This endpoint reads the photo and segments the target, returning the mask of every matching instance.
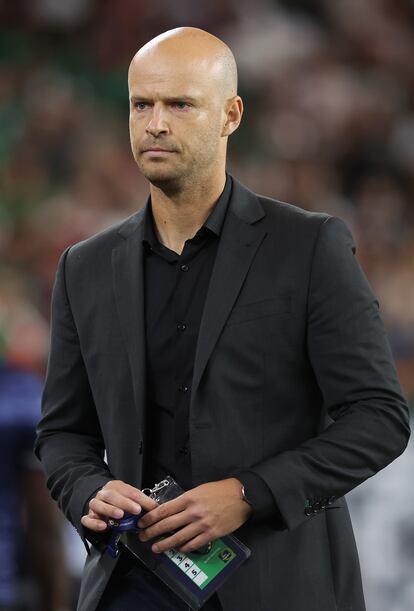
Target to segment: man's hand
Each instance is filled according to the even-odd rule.
[[[114,480],[107,483],[102,489],[97,492],[96,496],[89,501],[89,512],[81,518],[82,525],[91,530],[98,532],[105,530],[107,527],[107,522],[109,518],[120,519],[124,516],[124,511],[135,515],[139,515],[141,510],[150,511],[157,507],[157,503],[138,489],[120,480]]]
[[[209,542],[234,531],[247,521],[252,511],[252,507],[242,499],[241,492],[242,485],[235,477],[223,480],[204,484],[184,493],[177,498],[160,505],[150,511],[138,521],[138,526],[145,529],[138,535],[142,542],[173,531],[178,532],[154,544],[152,550],[158,553],[166,551],[173,548],[183,552],[188,552],[196,550]]]

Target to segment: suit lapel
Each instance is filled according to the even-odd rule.
[[[113,281],[117,311],[122,333],[127,350],[133,385],[135,402],[138,410],[143,416],[145,401],[145,331],[144,306],[144,277],[142,235],[144,211],[140,210],[137,214],[130,218],[120,231],[124,239],[120,246],[113,250],[112,255]]]
[[[233,190],[222,232],[201,321],[194,366],[192,396],[193,400],[209,358],[240,291],[256,252],[267,232],[259,224],[255,225],[265,214],[256,196],[242,186],[233,177]],[[145,329],[144,306],[144,275],[142,242],[144,209],[133,216],[122,226],[120,233],[124,239],[120,246],[114,249],[112,257],[114,290],[119,320],[127,350],[133,383],[136,406],[141,413],[145,402]]]
[[[233,189],[231,199],[225,221],[203,311],[197,345],[194,367],[192,397],[193,401],[209,358],[240,291],[256,252],[267,232],[261,227],[252,224],[264,216],[263,210],[256,196],[233,179]]]

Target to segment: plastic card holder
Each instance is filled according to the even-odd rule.
[[[197,551],[185,554],[174,549],[156,555],[151,549],[153,541],[141,542],[137,535],[137,526],[135,522],[132,527],[117,533],[117,538],[114,546],[116,547],[119,541],[138,559],[194,610],[199,609],[224,582],[250,555],[250,550],[232,535],[225,536],[210,543]],[[167,477],[152,488],[143,490],[153,499],[160,504],[175,498],[184,492],[171,476]]]
[[[194,610],[199,609],[250,555],[250,550],[232,535],[225,536],[212,542],[211,550],[205,554],[194,552],[185,554],[174,549],[157,555],[150,550],[153,541],[141,542],[135,533],[123,533],[120,540],[126,548],[165,583],[172,590]]]

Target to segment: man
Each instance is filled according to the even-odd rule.
[[[403,451],[409,437],[407,406],[402,397],[378,312],[378,305],[356,261],[352,238],[342,221],[322,214],[314,214],[251,193],[225,172],[227,139],[240,123],[243,107],[238,93],[234,56],[222,41],[196,28],[178,28],[155,38],[136,53],[129,70],[131,146],[138,167],[150,182],[150,198],[145,208],[121,224],[67,250],[61,258],[54,290],[52,344],[37,450],[48,474],[51,493],[82,537],[94,542],[87,560],[78,607],[81,611],[127,609],[183,609],[187,608],[123,550],[118,564],[100,548],[109,519],[144,510],[139,538],[145,542],[164,534],[165,538],[152,544],[155,554],[172,548],[188,552],[232,531],[251,549],[251,556],[204,607],[229,611],[344,611],[364,609],[358,561],[344,494],[385,466]],[[160,507],[140,491],[171,473],[187,492]]]

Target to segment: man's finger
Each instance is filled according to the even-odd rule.
[[[101,513],[97,506],[97,503],[92,504],[92,501],[96,500],[117,508],[124,511],[137,515],[141,514],[141,505],[127,497],[124,496],[119,492],[115,490],[111,490],[104,487],[103,489],[99,490],[94,498],[90,502],[90,507],[95,511]]]
[[[196,537],[202,532],[202,528],[199,523],[193,524],[190,524],[173,535],[159,541],[152,546],[152,552],[159,553],[172,549],[176,549],[181,546],[182,546]],[[209,540],[209,537],[204,534],[206,544]]]
[[[192,552],[202,547],[211,542],[211,538],[206,533],[202,533],[194,538],[183,545],[175,549],[180,552],[187,553]]]
[[[140,490],[121,480],[114,480],[107,483],[102,489],[103,490],[114,491],[118,492],[122,496],[130,499],[134,502],[140,505],[147,511],[149,511],[154,508],[158,505],[154,500],[149,497]]]
[[[106,522],[98,518],[91,517],[90,515],[85,515],[87,516],[82,516],[81,521],[82,525],[87,528],[96,532],[106,530],[107,526]]]
[[[124,510],[118,507],[119,506],[114,506],[102,501],[95,497],[89,503],[89,507],[96,513],[106,518],[121,519],[124,515]]]
[[[175,514],[157,522],[139,533],[139,539],[142,541],[146,541],[153,538],[176,530],[191,523],[191,518],[188,512],[185,511]]]
[[[105,521],[102,516],[90,509],[89,509],[88,513],[88,517],[103,520],[101,521]]]
[[[181,495],[181,496],[162,504],[151,510],[139,520],[138,525],[141,528],[146,528],[157,522],[175,514],[182,512],[187,508],[188,500],[185,494]]]

